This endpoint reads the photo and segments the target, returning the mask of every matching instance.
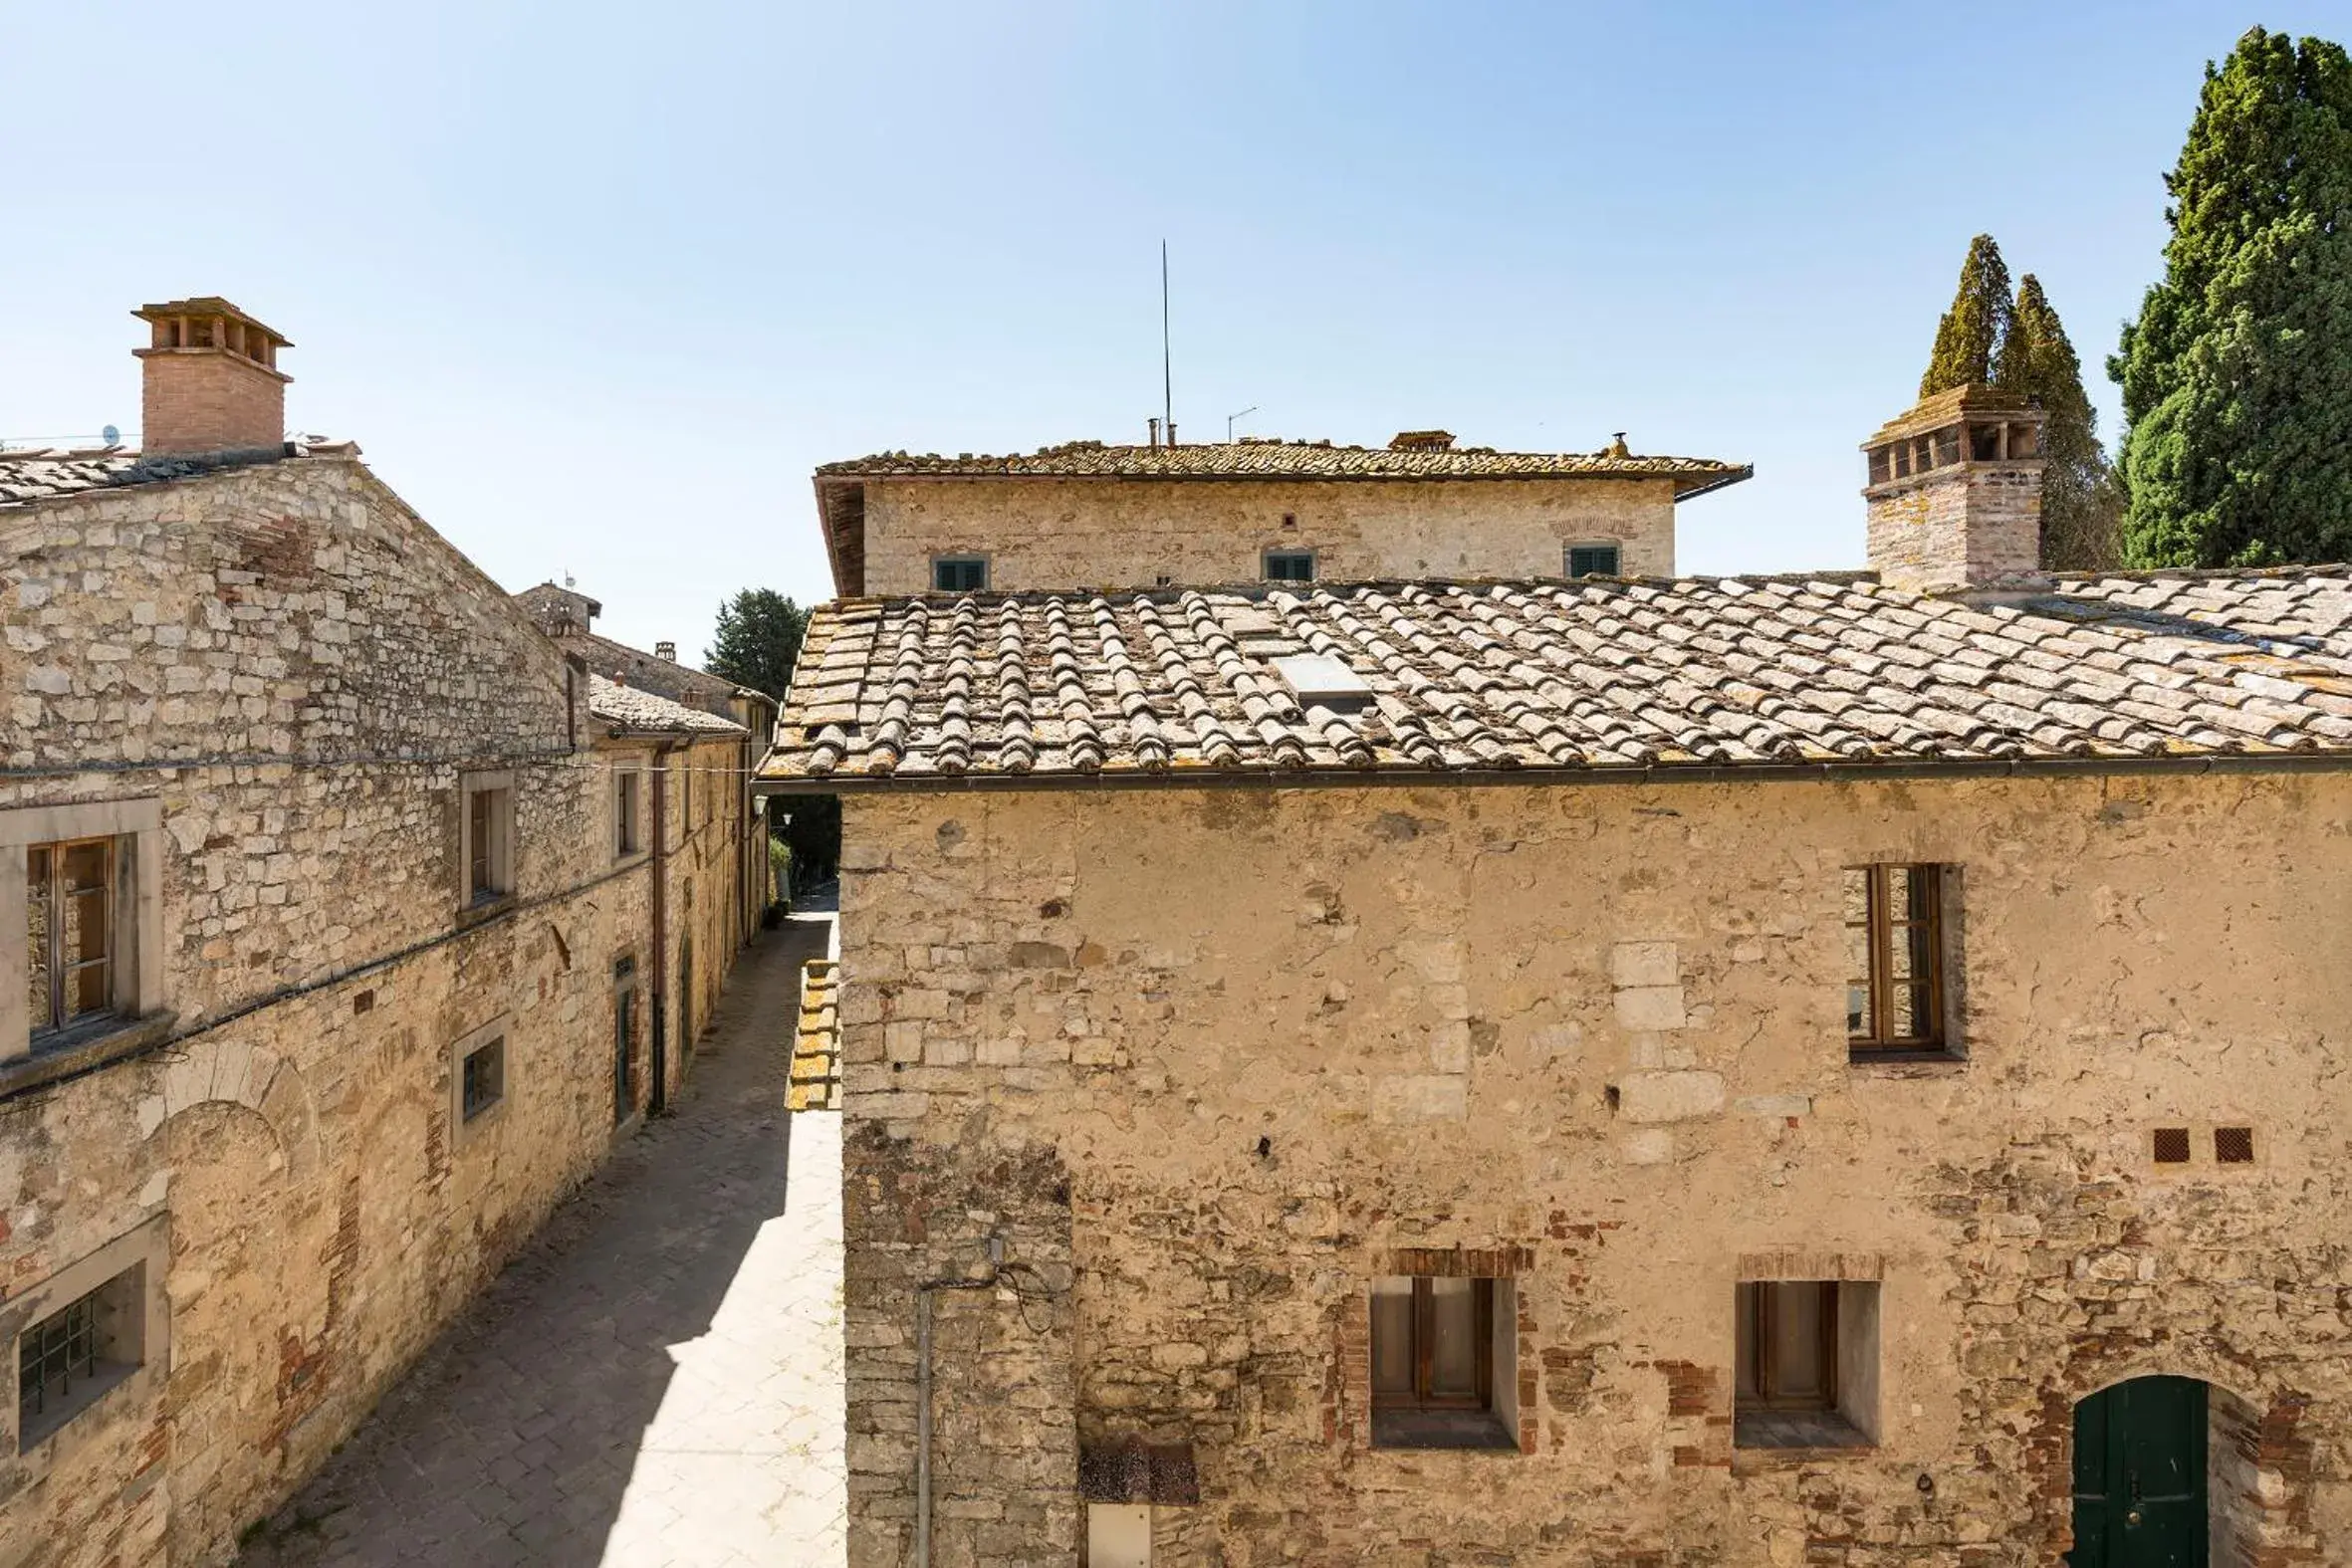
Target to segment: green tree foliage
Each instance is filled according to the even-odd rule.
[[[719,606],[713,641],[704,658],[707,671],[781,700],[786,691],[811,613],[789,597],[766,588],[743,589]]]
[[[2046,568],[2061,570],[2106,569],[2120,564],[2118,526],[2121,497],[2112,469],[2096,436],[2096,412],[2083,386],[2078,356],[2036,277],[2027,273],[2020,281],[2009,328],[1997,352],[1994,385],[2031,398],[2045,411],[2041,561]]]
[[[791,598],[766,588],[743,589],[721,604],[704,666],[712,673],[782,700],[787,691],[811,613]],[[779,797],[770,800],[771,839],[779,840],[789,853],[788,869],[794,888],[805,888],[829,879],[837,873],[840,841],[839,799],[827,795]]]
[[[2170,176],[2165,277],[2150,290],[2107,369],[2122,386],[2126,429],[2120,462],[2130,501],[2122,525],[2126,557],[2141,565],[2214,565],[2332,561],[2352,557],[2352,64],[2341,46],[2317,39],[2294,40],[2256,27],[2207,77],[2178,166]]]
[[[1994,238],[1981,234],[1972,240],[1961,274],[1954,305],[1941,319],[1929,364],[1920,385],[1920,398],[1972,383],[1992,383],[1999,345],[2007,335],[2011,312],[2009,275]]]

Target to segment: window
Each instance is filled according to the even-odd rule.
[[[2153,1161],[2158,1164],[2188,1164],[2191,1158],[2191,1146],[2190,1129],[2183,1127],[2161,1127],[2153,1130],[2152,1147]]]
[[[110,836],[30,845],[27,849],[27,1009],[32,1043],[116,1011],[117,841]]]
[[[512,850],[514,807],[514,779],[511,773],[468,775],[461,782],[463,802],[460,865],[460,904],[466,907],[493,904],[513,891]]]
[[[1573,545],[1566,548],[1566,575],[1573,578],[1595,575],[1615,575],[1619,573],[1620,560],[1619,547],[1613,543],[1605,544]]]
[[[986,590],[989,580],[989,563],[984,556],[941,556],[933,559],[934,590],[946,592],[969,592]]]
[[[694,809],[694,772],[691,753],[676,769],[680,782],[681,796],[680,805],[680,820],[681,838],[695,826]]]
[[[1270,581],[1307,582],[1314,580],[1314,554],[1310,551],[1266,551],[1264,558],[1264,578]]]
[[[472,1121],[502,1100],[504,1092],[504,1038],[494,1038],[466,1053],[462,1061],[461,1112],[463,1120]]]
[[[130,1046],[164,1013],[163,966],[141,958],[161,952],[161,801],[148,797],[0,809],[0,943],[13,962],[0,994],[0,1067],[36,1051],[95,1050],[103,1058],[115,1042]]]
[[[2215,1127],[2213,1132],[2216,1160],[2222,1164],[2250,1164],[2254,1162],[2253,1132],[2250,1127],[2238,1126]]]
[[[615,772],[615,833],[614,852],[616,858],[628,856],[638,852],[641,846],[640,808],[640,777],[636,770],[628,769]]]
[[[141,1261],[31,1324],[17,1341],[18,1453],[34,1449],[142,1365],[145,1264]]]
[[[462,1146],[482,1129],[498,1121],[507,1096],[506,1045],[512,1031],[512,1017],[503,1016],[452,1041],[448,1049],[449,1111],[453,1145]]]
[[[1944,868],[1932,865],[1874,865],[1848,868],[1844,874],[1844,913],[1849,971],[1847,1016],[1849,1047],[1856,1055],[1885,1051],[1938,1051],[1946,1045],[1941,900]]]
[[[1513,1282],[1499,1279],[1389,1275],[1374,1279],[1370,1295],[1370,1352],[1374,1448],[1517,1448],[1517,1441],[1497,1399],[1499,1388],[1515,1400],[1511,1377],[1498,1378],[1498,1363],[1515,1361],[1516,1338],[1500,1338],[1498,1324],[1510,1331],[1515,1320],[1507,1305]]]
[[[1876,1425],[1878,1285],[1874,1282],[1773,1280],[1738,1285],[1734,1446],[1745,1448],[1846,1448],[1871,1446]]]

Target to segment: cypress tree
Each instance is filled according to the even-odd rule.
[[[2165,277],[2147,293],[2107,369],[2122,386],[2126,429],[2120,463],[2129,498],[2122,528],[2126,557],[2141,565],[2222,565],[2344,560],[2352,552],[2352,63],[2341,46],[2317,39],[2292,40],[2257,27],[2246,33],[2219,69],[2210,64],[2179,165],[2170,176]]]
[[[1918,392],[1922,398],[1963,385],[1992,382],[1997,351],[2007,334],[2011,311],[2009,275],[1996,242],[1989,234],[1973,238],[1961,274],[1954,306],[1941,318],[1930,361]]]
[[[2045,412],[2041,562],[2050,570],[2112,569],[2120,560],[2117,527],[2121,501],[2110,464],[2096,437],[2096,412],[2082,384],[2079,358],[2036,277],[2027,273],[2020,281],[2009,330],[1997,352],[1993,384],[2035,400]]]

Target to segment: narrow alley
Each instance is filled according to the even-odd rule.
[[[805,910],[746,954],[701,1045],[681,1104],[630,1139],[398,1387],[331,1463],[247,1541],[240,1568],[519,1568],[524,1565],[683,1568],[841,1564],[845,1554],[838,1115],[786,1111],[801,963],[824,955],[832,914]]]

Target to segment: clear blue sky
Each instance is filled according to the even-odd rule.
[[[2352,7],[2158,3],[1960,8],[1947,4],[207,4],[0,2],[0,140],[9,182],[0,247],[0,437],[80,434],[137,423],[134,304],[190,293],[223,293],[292,336],[290,422],[361,442],[376,472],[513,589],[571,569],[623,639],[703,647],[717,600],[744,584],[828,593],[807,477],[815,463],[885,448],[974,452],[1139,434],[1159,401],[1158,241],[1174,248],[1176,413],[1187,438],[1222,435],[1226,413],[1257,404],[1243,431],[1365,442],[1430,424],[1497,447],[1593,450],[1622,427],[1636,449],[1753,460],[1759,477],[1683,512],[1681,563],[1695,571],[1857,565],[1862,551],[1859,438],[1908,403],[1970,235],[1995,232],[2014,272],[2038,272],[2089,364],[2107,435],[2116,401],[2098,366],[2161,259],[2163,191],[2207,61],[2250,25],[2352,36]]]

